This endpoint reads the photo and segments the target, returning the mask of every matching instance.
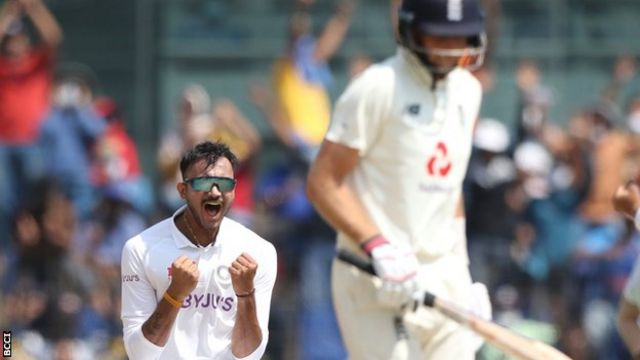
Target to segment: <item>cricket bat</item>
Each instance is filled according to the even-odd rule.
[[[571,360],[568,356],[551,346],[542,342],[526,337],[494,322],[482,318],[472,313],[466,309],[458,305],[440,298],[429,292],[425,292],[421,303],[413,306],[423,305],[436,309],[449,318],[467,327],[479,335],[488,343],[499,349],[508,355],[520,360]],[[344,250],[339,250],[337,254],[338,259],[374,276],[376,275],[372,264]]]

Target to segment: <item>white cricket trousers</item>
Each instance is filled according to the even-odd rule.
[[[397,333],[398,327],[394,325],[394,319],[399,314],[377,304],[375,294],[379,281],[352,266],[335,259],[332,266],[332,295],[341,334],[351,360],[412,360],[416,359],[451,360],[474,360],[476,348],[471,331],[448,319],[435,310],[422,306],[415,312],[410,311],[402,315],[406,336]],[[466,307],[471,303],[471,279],[466,258],[457,254],[450,254],[421,265],[417,276],[421,289],[428,290],[438,296]]]

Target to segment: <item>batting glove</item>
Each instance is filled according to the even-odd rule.
[[[418,262],[413,252],[409,249],[405,249],[391,245],[382,235],[378,235],[362,244],[362,249],[372,258],[372,264],[377,275],[381,278],[383,282],[378,292],[378,300],[381,305],[397,309],[411,302],[413,293],[418,289],[416,278],[418,267]]]

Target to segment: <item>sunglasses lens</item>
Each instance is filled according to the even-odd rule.
[[[201,191],[210,191],[210,190],[213,185],[213,180],[212,182],[210,178],[196,178],[191,180],[191,184],[194,190]]]
[[[215,184],[221,192],[228,192],[234,189],[236,181],[230,178],[212,177],[202,177],[200,178],[196,178],[191,180],[191,184],[194,190],[201,191],[210,191]]]
[[[221,192],[228,192],[234,189],[235,185],[235,181],[234,179],[226,178],[218,178],[216,184]]]

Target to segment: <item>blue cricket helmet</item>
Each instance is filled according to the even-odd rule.
[[[415,53],[429,70],[436,73],[446,73],[453,68],[440,68],[428,60],[430,55],[457,57],[461,59],[460,66],[475,69],[482,65],[486,44],[486,37],[484,31],[484,14],[478,0],[404,0],[399,11],[399,40],[400,44]],[[467,37],[467,47],[459,49],[429,49],[421,46],[420,35],[426,35],[444,37]]]

